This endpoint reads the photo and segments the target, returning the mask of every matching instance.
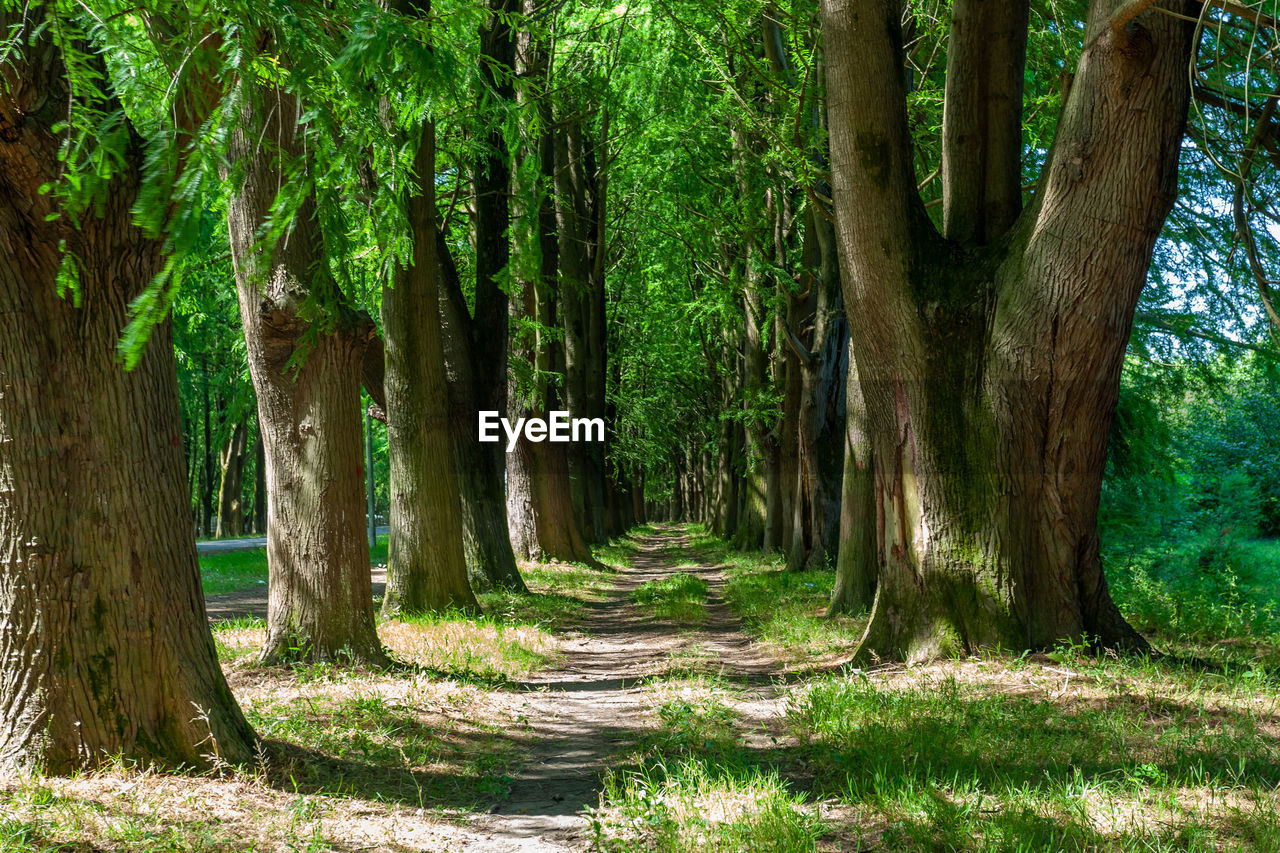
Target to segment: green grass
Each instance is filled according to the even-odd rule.
[[[570,627],[583,618],[588,602],[602,600],[604,591],[611,583],[609,573],[578,563],[534,563],[522,565],[522,575],[529,589],[529,593],[516,593],[506,590],[481,593],[478,597],[486,613],[510,622],[535,624],[549,630],[558,630]]]
[[[811,851],[826,830],[802,794],[793,791],[774,768],[767,766],[743,744],[738,716],[722,701],[722,689],[704,679],[693,683],[692,696],[674,696],[657,708],[658,727],[640,739],[635,750],[622,765],[606,774],[600,809],[589,812],[597,847],[606,851],[657,851],[663,853],[690,851]]]
[[[657,580],[650,581],[633,590],[633,599],[657,619],[682,624],[697,624],[705,620],[704,604],[708,590],[707,582],[686,572],[677,572]]]
[[[523,758],[519,745],[494,724],[458,721],[462,708],[451,708],[448,716],[425,714],[413,701],[396,701],[371,690],[347,696],[304,695],[286,699],[264,698],[251,703],[245,714],[260,736],[277,742],[274,773],[302,791],[400,802],[422,808],[470,808],[506,794]]]
[[[199,561],[204,595],[218,595],[266,586],[268,577],[266,548],[200,555]],[[371,563],[375,565],[385,565],[387,557],[387,535],[378,536],[377,544],[371,551]]]
[[[962,682],[953,677],[902,684],[882,684],[860,674],[820,679],[796,695],[788,719],[822,792],[864,815],[862,844],[873,832],[879,845],[896,850],[1165,850],[1276,849],[1280,841],[1280,753],[1274,731],[1274,708],[1262,714],[1246,705],[1234,707],[1157,667],[1145,670],[1113,662],[1081,676],[1096,682],[1086,695],[1065,704],[1037,691],[1022,695],[981,678]],[[1159,678],[1134,691],[1135,679]]]
[[[851,655],[866,623],[866,616],[826,618],[825,613],[835,581],[835,570],[815,569],[800,571],[786,571],[781,556],[737,552],[721,539],[710,534],[700,525],[690,525],[691,544],[703,563],[726,566],[727,580],[723,592],[730,609],[741,619],[744,631],[757,640],[768,644],[789,666],[801,668]]]
[[[1280,671],[1280,541],[1264,540],[1219,542],[1203,537],[1154,546],[1117,544],[1106,553],[1107,576],[1115,598],[1126,618],[1160,649],[1238,666],[1258,662]]]

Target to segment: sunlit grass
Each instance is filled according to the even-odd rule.
[[[677,572],[660,579],[647,582],[634,590],[632,594],[636,603],[646,610],[656,619],[682,624],[700,623],[705,620],[704,604],[708,590],[707,582],[686,572]]]
[[[627,761],[606,775],[600,808],[591,813],[598,848],[608,851],[657,851],[677,853],[690,850],[713,851],[811,851],[825,830],[802,794],[793,790],[773,768],[762,765],[741,742],[741,722],[723,700],[723,688],[714,680],[699,679],[661,688],[656,715],[658,727],[643,738]]]
[[[199,555],[203,591],[206,596],[230,593],[261,587],[265,592],[268,576],[266,548],[251,549]],[[378,536],[376,548],[371,549],[371,565],[385,565],[387,554],[387,535]]]
[[[694,551],[704,563],[723,566],[728,577],[722,592],[730,608],[742,621],[742,629],[755,639],[768,645],[771,651],[793,668],[821,665],[851,657],[866,623],[866,615],[826,617],[826,611],[835,582],[835,571],[820,569],[786,571],[782,556],[739,552],[698,524],[687,528]]]
[[[865,816],[860,833],[874,832],[880,845],[903,850],[969,849],[1030,850],[1061,849],[1162,850],[1277,849],[1280,768],[1274,695],[1262,707],[1240,694],[1208,692],[1169,673],[1113,661],[1082,672],[1071,659],[1068,669],[983,662],[873,678],[860,673],[820,679],[796,691],[788,718],[821,793]]]
[[[384,646],[395,661],[455,679],[486,681],[520,680],[560,659],[557,639],[537,624],[523,624],[492,617],[475,617],[457,613],[443,613],[381,621],[378,631]],[[227,663],[251,664],[260,651],[265,639],[265,621],[248,617],[214,624],[214,636],[220,659]],[[324,677],[327,672],[336,677],[345,677],[353,671],[341,666],[326,664],[309,664],[302,668],[314,678]]]

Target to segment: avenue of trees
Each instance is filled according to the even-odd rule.
[[[1163,359],[1239,371],[1237,412],[1265,405],[1279,326],[1270,273],[1280,255],[1274,216],[1278,25],[1254,5],[1214,0],[794,0],[644,0],[635,4],[518,0],[275,2],[271,0],[0,0],[0,768],[66,771],[118,755],[188,766],[252,760],[254,737],[219,670],[201,591],[195,538],[266,535],[270,599],[262,664],[313,661],[385,666],[369,572],[368,505],[390,526],[384,617],[450,609],[478,612],[477,591],[522,590],[521,561],[594,562],[591,549],[648,520],[699,521],[740,548],[781,553],[789,570],[835,567],[831,613],[871,611],[859,658],[917,661],[984,650],[1043,649],[1063,640],[1128,652],[1149,648],[1112,600],[1102,558],[1107,523],[1144,514],[1132,495],[1162,499],[1143,430],[1174,429],[1208,467],[1243,469],[1252,525],[1277,530],[1280,476],[1249,460],[1259,417],[1223,418],[1206,439],[1187,424],[1213,414],[1209,400],[1149,378]],[[478,442],[477,414],[488,409],[524,419],[560,410],[606,422],[604,442]],[[1191,467],[1205,513],[1225,502],[1207,472]],[[1159,425],[1149,402],[1178,401],[1183,421]]]

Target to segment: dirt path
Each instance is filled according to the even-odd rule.
[[[593,839],[584,808],[598,804],[602,775],[613,757],[633,735],[644,730],[647,719],[646,699],[652,690],[641,681],[668,670],[672,653],[695,647],[705,663],[728,678],[767,688],[778,669],[775,663],[759,653],[741,631],[719,592],[724,579],[720,568],[695,564],[686,537],[672,529],[661,529],[642,541],[630,567],[620,572],[606,600],[593,605],[581,631],[568,634],[565,665],[525,685],[534,747],[525,771],[516,780],[508,799],[466,827],[473,834],[465,849],[491,852],[580,850],[588,847]],[[636,608],[631,593],[642,584],[672,574],[678,561],[682,571],[702,577],[709,584],[705,623],[694,631],[654,620]],[[678,560],[666,551],[672,548],[682,549]]]

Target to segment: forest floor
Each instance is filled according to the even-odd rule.
[[[912,667],[885,665],[862,671],[846,667],[864,622],[822,617],[832,571],[784,572],[776,559],[738,553],[695,526],[645,526],[597,553],[606,569],[560,564],[523,565],[531,594],[483,594],[485,617],[435,616],[380,624],[384,644],[403,665],[384,673],[321,665],[263,669],[253,659],[264,636],[254,573],[242,575],[249,588],[209,597],[219,653],[233,690],[264,743],[256,766],[191,776],[114,766],[68,779],[36,778],[0,784],[0,853],[12,850],[510,851],[863,850],[1280,850],[1280,676],[1258,664],[1100,659],[1068,646],[1047,655],[973,658]]]

